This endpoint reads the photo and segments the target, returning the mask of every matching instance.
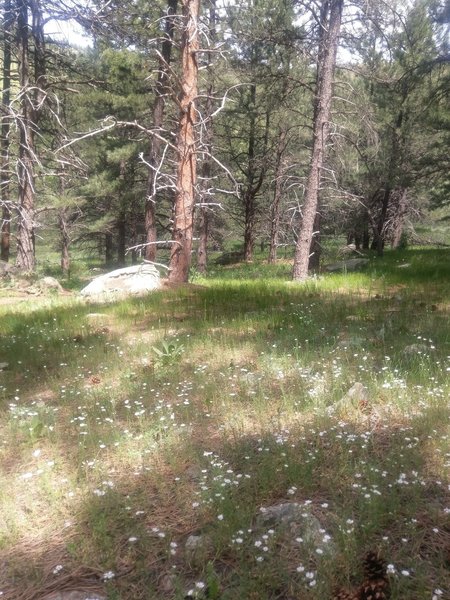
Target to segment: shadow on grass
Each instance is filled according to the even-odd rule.
[[[76,522],[65,531],[50,531],[37,547],[19,543],[10,555],[3,553],[4,597],[10,600],[36,600],[55,590],[87,590],[126,600],[181,598],[200,581],[217,586],[217,594],[204,597],[228,599],[329,598],[334,585],[356,586],[362,581],[362,558],[368,549],[380,550],[386,560],[397,567],[392,578],[393,600],[408,600],[429,597],[429,591],[442,586],[447,576],[450,530],[444,509],[449,505],[448,481],[441,478],[430,448],[430,423],[435,437],[445,436],[448,410],[433,408],[416,415],[409,423],[380,423],[374,428],[369,418],[347,423],[318,416],[310,418],[306,426],[295,423],[291,428],[243,435],[239,438],[210,439],[203,431],[192,431],[190,436],[167,437],[165,451],[151,455],[132,472],[124,470],[110,475],[114,482],[101,497],[91,492],[75,500]],[[261,506],[297,502],[321,524],[323,536],[331,536],[332,554],[318,555],[317,544],[297,543],[298,530],[274,525],[275,533],[270,535],[257,521]],[[192,534],[209,536],[213,546],[194,559],[183,551],[187,537]],[[317,574],[317,591],[310,588],[298,564]],[[268,552],[259,551],[261,541],[268,546]],[[411,577],[401,576],[400,570],[409,569]],[[57,564],[63,567],[58,574],[52,573]],[[264,556],[263,566],[256,557]],[[242,537],[240,545],[232,542]]]
[[[420,365],[440,383],[432,365],[445,355],[445,312],[418,296],[395,299],[390,295],[380,298],[259,282],[241,289],[234,285],[179,289],[109,306],[64,307],[32,313],[3,324],[2,360],[10,361],[11,371],[5,373],[4,402],[19,394],[18,404],[27,403],[45,387],[51,388],[55,395],[47,401],[79,416],[78,404],[92,411],[92,438],[80,444],[80,428],[70,434],[68,425],[47,440],[57,456],[63,457],[75,494],[70,509],[66,495],[60,500],[68,514],[75,515],[75,522],[62,529],[47,521],[43,530],[0,550],[3,575],[0,589],[8,600],[35,600],[56,589],[108,590],[108,599],[180,598],[197,581],[218,582],[217,598],[326,598],[332,583],[352,584],[361,577],[360,558],[366,549],[381,548],[388,561],[407,568],[415,556],[414,578],[393,577],[394,598],[405,600],[427,597],[446,577],[449,532],[444,510],[449,504],[447,485],[433,442],[445,439],[448,409],[425,407],[408,421],[380,420],[374,415],[337,419],[313,412],[311,404],[285,414],[279,394],[286,382],[264,388],[269,397],[267,411],[275,414],[271,429],[248,422],[252,432],[229,425],[233,414],[264,410],[264,396],[230,399],[226,385],[214,382],[209,405],[200,385],[196,386],[190,424],[171,433],[159,422],[158,390],[172,406],[180,392],[176,386],[187,380],[197,383],[196,368],[204,362],[216,360],[212,377],[232,376],[249,362],[257,375],[263,360],[299,362],[306,367],[335,353],[345,362],[358,353],[371,355],[370,367],[381,373],[387,352],[399,376],[414,378]],[[331,562],[321,563],[313,547],[304,553],[280,536],[260,565],[252,530],[260,506],[293,500],[307,504],[336,542],[337,550]],[[151,351],[146,340],[134,351],[125,346],[129,336],[152,331],[151,345],[177,338],[185,351],[180,359],[157,371],[134,362]],[[191,533],[206,533],[214,539],[215,549],[198,564],[185,558],[183,546]],[[122,404],[111,424],[109,408],[129,397],[140,401],[147,411],[155,410],[154,420],[142,424],[128,417]],[[404,348],[432,328],[437,355],[404,357]],[[318,572],[323,582],[307,592],[304,578],[296,569],[300,563]],[[17,436],[16,461],[7,468],[12,473],[23,461],[22,448],[33,449],[36,441]],[[112,324],[93,325],[86,315],[99,311],[112,319]],[[99,440],[109,427],[114,430],[105,454],[99,448]],[[131,369],[135,386],[120,387],[120,374]],[[241,529],[245,534],[241,550],[231,541]],[[88,381],[93,375],[106,380],[107,385]],[[354,365],[349,384],[361,376]],[[81,392],[61,395],[61,386]],[[110,385],[107,366],[116,369]],[[102,577],[111,570],[115,574],[111,581]],[[64,565],[59,575],[52,572],[58,564]],[[220,347],[221,356],[214,356],[214,346]],[[143,395],[141,382],[148,382]]]

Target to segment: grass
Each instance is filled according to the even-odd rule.
[[[353,587],[362,581],[362,558],[367,550],[379,550],[389,564],[393,600],[442,599],[450,593],[449,390],[449,270],[448,251],[416,248],[373,260],[363,273],[323,275],[303,285],[288,282],[289,264],[218,267],[197,285],[154,293],[146,297],[95,307],[70,296],[0,306],[0,361],[9,364],[0,374],[0,589],[2,599],[34,600],[56,590],[83,590],[125,600],[192,597],[228,600],[292,598],[329,599],[335,586]],[[289,526],[263,522],[260,508],[297,502],[302,514]],[[191,535],[203,537],[203,547],[192,553],[185,548]],[[357,382],[365,387],[353,397],[346,394]]]

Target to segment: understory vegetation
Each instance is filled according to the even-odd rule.
[[[216,599],[328,599],[338,587],[350,589],[362,582],[362,559],[367,551],[377,552],[387,561],[392,600],[442,600],[450,594],[449,306],[450,252],[415,248],[375,257],[364,272],[325,275],[302,283],[286,282],[285,263],[217,266],[208,277],[196,276],[192,284],[171,287],[140,298],[101,305],[88,304],[75,295],[0,303],[0,598],[33,600],[61,590],[86,590],[112,600],[135,600],[190,597]],[[295,503],[301,508],[300,520],[320,525],[313,535],[303,535],[301,522],[285,526],[260,520],[265,508]]]

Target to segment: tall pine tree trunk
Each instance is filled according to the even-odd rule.
[[[323,0],[321,24],[322,30],[319,51],[313,131],[313,140],[310,166],[299,233],[297,241],[294,261],[293,280],[303,280],[307,278],[314,227],[319,199],[321,176],[329,130],[334,74],[344,0]]]
[[[199,25],[198,21],[200,4],[200,0],[182,0],[183,30],[181,44],[181,55],[182,65],[180,98],[179,96],[180,116],[177,138],[177,172],[176,191],[174,205],[174,220],[171,253],[169,267],[169,281],[174,282],[188,282],[191,259],[195,197],[195,190],[197,178],[196,167],[196,142],[195,135],[196,113],[195,103],[198,95],[198,67],[196,54],[199,48]]]
[[[163,123],[166,99],[170,92],[169,85],[171,56],[174,32],[174,18],[177,8],[177,0],[168,0],[167,15],[165,22],[165,32],[166,36],[161,47],[161,56],[159,62],[158,75],[155,90],[155,96],[153,108],[153,128],[157,131],[162,128]],[[163,143],[160,138],[153,136],[148,161],[150,168],[148,176],[144,219],[145,223],[145,258],[150,261],[155,261],[157,248],[156,213],[156,169],[161,156],[161,148]]]
[[[209,82],[203,120],[207,123],[204,135],[204,143],[206,151],[203,161],[201,171],[201,176],[202,180],[201,184],[199,218],[199,244],[197,252],[197,268],[200,273],[206,273],[207,267],[207,249],[209,233],[209,208],[206,204],[209,197],[207,192],[212,174],[212,161],[211,157],[212,149],[213,127],[212,121],[213,105],[213,91],[214,93],[212,62],[212,55],[209,51],[207,54],[207,67]],[[209,21],[209,36],[211,45],[216,42],[216,0],[210,0]]]
[[[9,261],[10,249],[11,213],[9,178],[10,169],[9,162],[9,139],[10,125],[9,112],[11,77],[11,43],[12,27],[14,20],[12,8],[12,0],[6,0],[4,6],[4,13],[3,20],[4,26],[3,64],[2,95],[3,115],[1,129],[1,147],[0,151],[1,155],[0,174],[0,202],[2,206],[1,239],[1,260],[5,261]]]
[[[19,145],[18,182],[19,202],[18,210],[19,223],[17,237],[17,251],[16,264],[22,271],[33,271],[35,266],[35,211],[36,185],[35,167],[37,160],[35,140],[35,132],[37,131],[45,100],[45,49],[42,10],[39,2],[27,2],[27,0],[18,0],[18,12],[17,23],[19,79],[21,104],[21,115]],[[31,74],[30,59],[29,12],[30,8],[31,22],[31,28],[34,56],[32,78]]]
[[[21,107],[21,117],[20,121],[18,179],[19,207],[17,241],[17,251],[16,264],[22,271],[33,271],[35,266],[34,238],[35,198],[35,184],[34,161],[35,148],[34,133],[34,108],[31,96],[29,53],[28,7],[26,0],[19,0],[18,21],[18,59]]]

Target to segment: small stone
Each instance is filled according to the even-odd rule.
[[[417,343],[419,344],[412,344],[408,346],[405,347],[403,351],[406,356],[412,357],[412,356],[428,354],[430,350],[430,348],[424,344]]]
[[[348,391],[344,397],[343,400],[360,402],[364,401],[365,402],[369,401],[369,397],[370,399],[368,388],[361,383],[357,381]]]
[[[185,545],[185,556],[188,563],[193,566],[200,566],[205,564],[211,557],[214,551],[214,545],[212,539],[207,535],[192,535],[187,538]]]
[[[5,362],[0,362],[0,371],[7,369],[9,367],[9,363]]]
[[[169,594],[174,592],[176,587],[176,576],[173,574],[168,574],[163,576],[160,582],[160,588],[162,592]]]

